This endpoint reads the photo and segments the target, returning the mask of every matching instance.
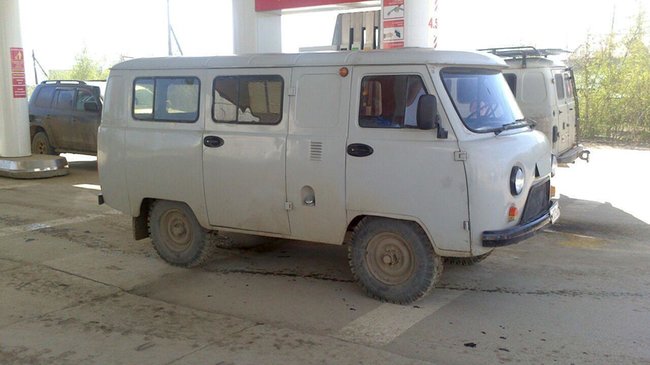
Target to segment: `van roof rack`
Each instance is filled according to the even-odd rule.
[[[75,84],[84,85],[87,83],[86,82],[79,80],[44,80],[46,81],[42,81],[41,84]]]
[[[518,46],[514,47],[503,47],[479,49],[479,51],[483,51],[488,52],[503,58],[518,59],[522,59],[522,66],[526,67],[527,58],[532,57],[541,57],[546,58],[550,56],[563,54],[572,52],[563,49],[555,48],[540,49],[530,46]]]

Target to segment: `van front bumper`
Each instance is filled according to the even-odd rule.
[[[560,213],[558,201],[554,200],[550,207],[545,213],[529,222],[512,227],[504,230],[496,231],[484,231],[482,234],[482,247],[500,247],[515,244],[532,236],[539,230],[556,221],[559,217]]]

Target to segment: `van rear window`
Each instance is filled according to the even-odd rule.
[[[198,120],[200,83],[199,79],[195,77],[150,77],[148,78],[138,78],[134,81],[133,94],[133,107],[132,112],[134,119],[148,121],[191,122]]]
[[[213,86],[213,103],[212,114],[215,122],[252,124],[277,124],[281,122],[282,116],[283,89],[284,85],[282,77],[278,75],[248,75],[246,76],[230,76],[216,77]]]

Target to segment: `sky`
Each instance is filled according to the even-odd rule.
[[[166,0],[19,0],[20,8],[23,47],[28,55],[34,50],[37,58],[45,70],[71,68],[77,55],[85,48],[91,56],[107,67],[126,57],[167,56],[167,23]],[[647,0],[460,0],[439,0],[439,49],[471,49],[519,45],[531,45],[543,48],[562,48],[574,50],[587,39],[587,35],[601,36],[609,32],[614,18],[614,30],[620,32],[630,26],[636,13],[641,9],[645,10],[650,24],[650,5]],[[232,53],[232,0],[169,0],[171,22],[185,56],[223,55]],[[302,47],[330,45],[337,12],[321,12],[282,15],[282,52],[296,52]],[[33,72],[27,72],[28,83],[34,83]],[[31,59],[26,59],[27,70],[33,70]]]

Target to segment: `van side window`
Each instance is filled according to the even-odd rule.
[[[134,119],[140,120],[151,121],[188,122],[194,122],[198,120],[200,82],[198,78],[194,77],[154,77],[152,78],[138,78],[134,81],[133,94],[133,107],[132,111]]]
[[[516,74],[510,73],[504,73],[504,76],[508,85],[511,90],[513,94],[513,95],[517,96],[516,89],[517,78]]]
[[[38,107],[50,107],[51,104],[54,91],[54,87],[42,87],[39,92],[36,99],[35,104]]]
[[[378,75],[376,76],[367,76],[362,79],[361,84],[359,114],[359,126],[366,128],[417,128],[417,106],[420,96],[428,94],[420,75]]]
[[[557,92],[557,96],[558,100],[563,100],[565,97],[565,92],[563,79],[563,75],[561,74],[555,74],[555,84]]]
[[[282,109],[284,82],[280,75],[254,75],[252,76],[231,76],[215,77],[213,84],[213,101],[212,114],[214,122],[249,124],[261,124],[272,125],[280,123],[282,116]]]
[[[568,99],[572,99],[574,98],[573,81],[571,78],[572,77],[568,74],[565,74],[565,94]]]
[[[73,110],[73,100],[75,92],[73,89],[57,89],[55,93],[55,97],[54,98],[55,102],[54,107],[60,110]]]

